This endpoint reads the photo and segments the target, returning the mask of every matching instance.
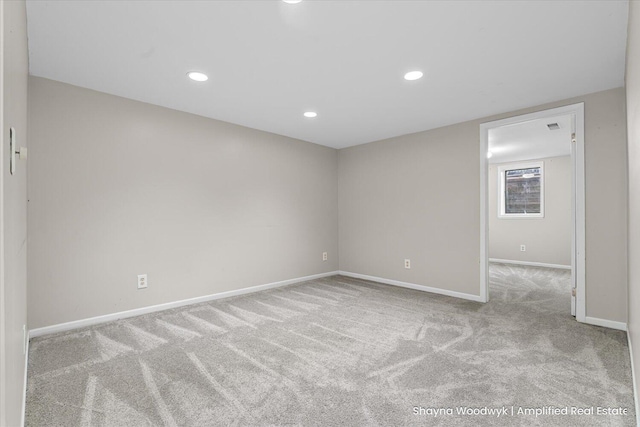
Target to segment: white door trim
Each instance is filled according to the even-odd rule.
[[[485,302],[489,301],[488,284],[489,280],[488,221],[488,161],[487,157],[488,145],[488,134],[490,129],[553,116],[572,114],[575,118],[576,132],[576,142],[573,162],[574,207],[572,211],[572,221],[575,226],[573,237],[572,269],[576,288],[576,320],[580,322],[586,322],[586,300],[585,296],[586,288],[585,227],[585,173],[584,150],[584,102],[512,117],[480,124],[480,272],[480,299]]]
[[[0,425],[6,425],[6,343],[5,330],[6,326],[5,317],[5,295],[4,241],[5,237],[4,228],[4,167],[5,149],[4,114],[0,114],[0,220]],[[2,105],[1,111],[4,107],[4,43],[4,1],[0,2],[0,102]]]

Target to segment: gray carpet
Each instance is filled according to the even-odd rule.
[[[625,333],[577,323],[569,314],[568,271],[493,265],[491,269],[491,303],[482,304],[338,276],[312,281],[273,290],[161,312],[32,340],[29,361],[26,423],[30,426],[133,426],[158,425],[177,426],[302,425],[572,425],[635,425],[629,353]],[[626,408],[630,415],[550,415],[549,406],[556,408]],[[508,413],[486,415],[483,411],[503,409]],[[465,415],[456,415],[459,407],[473,408]]]

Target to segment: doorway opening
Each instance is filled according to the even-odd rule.
[[[586,321],[585,274],[585,187],[584,162],[584,103],[575,104],[480,124],[480,159],[481,231],[480,266],[481,300],[489,302],[489,261],[512,261],[519,264],[571,269],[571,313],[580,322]],[[562,230],[570,236],[570,242],[563,242],[567,247],[559,247],[556,254],[541,252],[538,244],[529,249],[526,244],[515,245],[506,226],[502,231],[504,238],[504,248],[493,245],[494,254],[490,252],[489,237],[490,223],[504,225],[522,220],[522,224],[536,225],[535,221],[545,218],[545,199],[548,205],[553,199],[545,197],[545,162],[547,171],[564,168],[570,171],[570,181],[569,202],[562,209],[570,208],[570,219],[565,218],[558,223],[568,225],[569,230]],[[517,135],[534,134],[533,130],[542,127],[548,132],[548,138],[525,141]],[[534,261],[527,261],[525,256],[527,250],[539,250]],[[528,228],[533,240],[542,238],[533,226]],[[559,209],[554,207],[556,215]]]

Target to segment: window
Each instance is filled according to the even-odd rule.
[[[499,218],[544,218],[544,195],[543,162],[536,162],[534,163],[529,163],[505,165],[498,168],[500,179],[500,195]]]

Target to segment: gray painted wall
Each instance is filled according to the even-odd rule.
[[[632,345],[635,349],[633,353],[633,362],[636,378],[636,389],[640,390],[640,337],[640,3],[631,1],[629,5],[629,13],[626,73],[627,126],[628,136],[629,200],[629,296],[629,317],[628,328]]]
[[[396,280],[475,295],[479,295],[479,160],[478,123],[469,122],[339,150],[339,190],[340,270]],[[404,259],[411,259],[411,269],[404,269]]]
[[[472,294],[479,295],[479,127],[480,123],[579,102],[585,102],[586,236],[586,316],[623,322],[627,320],[627,198],[625,88],[618,88],[550,104],[340,150],[339,155],[339,249],[341,270]],[[409,271],[402,266],[405,258],[411,259],[412,267]]]
[[[2,191],[2,228],[3,262],[0,298],[0,425],[15,426],[20,425],[24,382],[25,358],[24,352],[23,325],[27,325],[27,227],[27,161],[19,161],[15,175],[10,175],[8,154],[9,140],[9,127],[15,128],[19,146],[27,146],[27,93],[28,65],[26,19],[25,1],[4,1],[0,3],[3,42],[2,51],[2,153],[1,157]]]
[[[626,221],[626,141],[623,87],[538,107],[345,149],[340,151],[33,77],[30,89],[31,167],[29,189],[30,193],[29,300],[31,328],[328,271],[337,270],[338,235],[341,270],[415,283],[474,295],[479,295],[479,123],[584,100],[586,113],[587,257],[587,316],[626,322]],[[149,273],[150,288],[140,292],[134,286],[138,273]],[[403,269],[404,258],[412,259],[412,269]],[[329,251],[329,262],[321,262],[321,251]]]
[[[544,218],[526,219],[498,218],[500,186],[498,168],[503,165],[508,167],[509,163],[489,165],[489,188],[489,257],[499,259],[571,266],[571,156],[565,156],[542,159],[544,175]],[[526,251],[521,253],[520,248],[523,243],[526,247]]]
[[[30,168],[29,173],[29,326],[33,328],[310,275],[337,270],[337,150],[40,78],[31,77],[29,91]],[[149,289],[137,290],[137,274],[148,273]],[[323,251],[328,251],[329,261],[322,262]]]

